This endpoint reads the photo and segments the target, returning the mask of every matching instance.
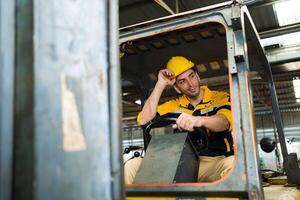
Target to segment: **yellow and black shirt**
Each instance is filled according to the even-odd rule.
[[[196,116],[210,116],[218,114],[224,115],[230,124],[230,128],[226,131],[214,133],[209,134],[208,139],[208,149],[201,151],[199,155],[208,156],[215,156],[224,155],[226,156],[233,155],[233,141],[231,133],[231,116],[230,96],[228,93],[219,91],[211,91],[207,86],[203,86],[200,88],[204,90],[204,95],[202,101],[195,107],[189,102],[188,98],[184,95],[181,96],[176,99],[168,101],[158,106],[157,111],[160,116],[164,115],[168,113],[180,113],[184,112]],[[137,119],[138,123],[140,114]]]

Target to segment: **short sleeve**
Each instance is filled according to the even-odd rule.
[[[232,128],[232,123],[231,110],[230,95],[228,93],[224,92],[217,92],[216,95],[215,100],[215,104],[218,106],[216,114],[220,114],[226,117],[227,121],[229,122],[230,126],[229,130],[233,129]]]
[[[159,115],[163,115],[171,112],[177,109],[178,108],[178,104],[176,100],[172,100],[168,101],[162,104],[157,107],[157,112]],[[140,124],[140,118],[141,112],[140,112],[137,117],[137,122],[139,126]]]

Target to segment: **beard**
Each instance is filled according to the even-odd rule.
[[[184,91],[183,90],[183,94],[184,94],[189,98],[193,98],[191,99],[196,98],[200,95],[200,85],[197,86],[193,87],[192,87]]]
[[[200,94],[200,92],[196,93],[189,93],[185,95],[188,97],[188,98],[193,99],[197,98]]]

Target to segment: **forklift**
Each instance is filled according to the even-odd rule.
[[[174,123],[174,119],[167,118],[156,121],[144,128],[143,136],[146,153],[133,184],[126,185],[126,193],[129,199],[136,197],[164,196],[175,197],[201,198],[208,197],[223,197],[243,199],[264,199],[259,163],[254,120],[253,101],[251,93],[251,78],[258,78],[268,81],[272,104],[272,108],[284,161],[284,165],[289,185],[300,185],[300,172],[297,162],[297,157],[295,153],[287,153],[279,107],[271,70],[256,30],[246,5],[238,1],[227,2],[138,24],[126,27],[120,29],[120,36],[122,77],[134,83],[141,93],[142,102],[146,100],[156,80],[153,77],[164,65],[169,57],[176,55],[182,55],[188,57],[195,62],[201,77],[201,82],[209,83],[218,81],[223,82],[228,80],[228,88],[230,92],[232,113],[235,163],[229,175],[223,179],[210,183],[196,183],[195,178],[198,163],[195,157],[197,150],[189,138],[188,133],[150,137],[149,129]],[[201,133],[202,137],[198,138],[200,149],[204,148],[207,140],[205,131]],[[181,149],[175,155],[168,148]],[[189,169],[190,173],[183,173]]]
[[[272,73],[251,18],[243,1],[230,1],[122,28],[118,32],[118,0],[67,1],[18,0],[14,1],[0,1],[0,126],[0,200],[23,199],[27,200],[80,199],[88,200],[97,199],[105,200],[140,199],[199,199],[217,198],[264,199],[258,164],[258,156],[253,113],[253,104],[250,81],[253,75],[268,81],[272,102],[272,106],[284,161],[284,168],[290,185],[299,185],[299,168],[296,163],[297,157],[292,153],[288,154],[285,144],[282,123]],[[222,180],[210,183],[198,183],[189,178],[183,180],[174,179],[175,169],[179,162],[174,163],[168,183],[137,183],[125,186],[123,182],[121,127],[122,122],[120,62],[122,69],[122,77],[139,86],[142,102],[146,99],[155,80],[155,73],[162,68],[168,58],[176,54],[188,56],[196,63],[205,83],[228,81],[228,88],[230,92],[233,124],[233,132],[236,162],[230,174]],[[188,140],[188,133],[170,135],[176,141],[178,153],[175,157],[181,159],[182,152],[191,160],[197,148]],[[148,140],[149,134],[145,130],[144,134],[146,145],[149,140],[146,154],[150,153],[161,140],[156,140],[155,136]],[[201,144],[205,144],[205,137],[199,139]],[[119,49],[120,45],[122,58],[120,60]]]

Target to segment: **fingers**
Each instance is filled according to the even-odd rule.
[[[174,76],[173,72],[172,72],[168,69],[164,69],[159,72],[163,73],[161,74],[168,78],[170,78]]]
[[[164,70],[160,70],[158,76],[158,81],[159,81],[164,84],[167,85],[174,85],[175,81],[174,75],[171,71],[167,69],[162,69]]]
[[[174,79],[173,77],[170,81],[170,85],[174,85],[176,81],[175,77]]]
[[[194,129],[193,116],[185,113],[182,113],[176,121],[176,128],[181,129],[179,130],[193,131]]]
[[[179,129],[181,131],[183,130],[181,129],[176,125],[178,124],[173,124],[172,127],[174,129]]]

